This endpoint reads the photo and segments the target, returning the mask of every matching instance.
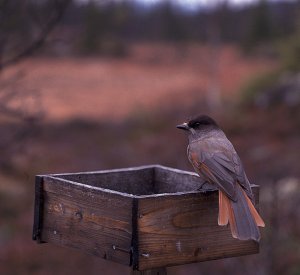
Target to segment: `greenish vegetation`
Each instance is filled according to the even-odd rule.
[[[265,91],[277,82],[278,79],[281,74],[282,70],[281,69],[277,69],[272,72],[269,72],[258,76],[246,83],[244,87],[242,88],[241,95],[240,103],[244,106],[251,105],[255,99],[257,95]]]
[[[294,72],[300,71],[300,30],[294,34],[294,35],[289,38],[287,38],[283,41],[281,42],[280,49],[283,68],[286,70]]]
[[[276,42],[274,42],[274,46],[276,50],[276,55],[278,56],[280,64],[278,68],[276,68],[272,71],[258,76],[249,81],[242,89],[241,94],[241,101],[242,105],[251,105],[259,94],[265,93],[268,89],[277,85],[279,81],[280,77],[287,73],[292,75],[296,75],[300,70],[300,31],[296,31],[294,34],[289,37],[287,37]]]

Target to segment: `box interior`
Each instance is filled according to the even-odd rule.
[[[114,170],[94,172],[70,174],[65,174],[55,175],[55,177],[72,181],[88,185],[112,190],[128,194],[137,195],[148,195],[168,193],[173,193],[193,191],[199,190],[203,182],[200,177],[194,173],[186,172],[161,166],[152,166],[150,167],[133,168]],[[204,190],[213,188],[206,183],[202,188]]]

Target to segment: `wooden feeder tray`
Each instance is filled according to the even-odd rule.
[[[229,227],[219,226],[217,222],[218,212],[218,191],[206,191],[205,185],[197,191],[203,183],[195,173],[188,172],[156,165],[132,168],[92,172],[48,175],[36,176],[35,206],[33,239],[40,243],[47,242],[56,244],[65,247],[75,248],[93,255],[129,266],[136,270],[144,270],[243,255],[259,253],[259,245],[253,241],[241,241],[232,238]],[[253,185],[252,189],[258,204],[258,187]]]

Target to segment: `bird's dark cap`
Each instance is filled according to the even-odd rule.
[[[191,118],[186,122],[177,126],[177,128],[185,130],[195,129],[200,128],[206,127],[207,126],[218,127],[217,123],[210,117],[206,115],[198,115]]]
[[[201,125],[207,125],[218,126],[216,122],[210,117],[206,115],[198,115],[196,116],[191,118],[187,123],[190,128],[194,128],[194,126]]]

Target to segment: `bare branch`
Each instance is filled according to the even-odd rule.
[[[42,46],[46,40],[46,39],[50,33],[61,19],[64,14],[65,10],[72,0],[67,0],[63,1],[55,1],[56,10],[56,14],[52,17],[41,32],[37,39],[19,53],[7,60],[0,63],[0,70],[9,66],[11,66],[17,63],[23,59],[31,55]]]

